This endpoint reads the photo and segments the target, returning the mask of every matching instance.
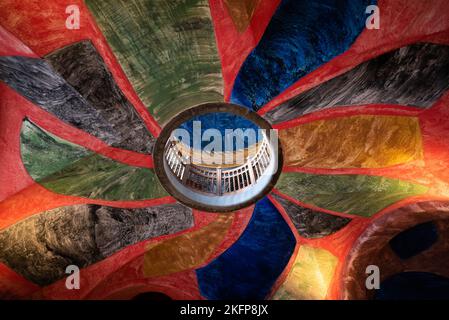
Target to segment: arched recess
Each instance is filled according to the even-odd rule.
[[[444,277],[449,277],[449,230],[449,202],[433,201],[417,203],[400,208],[374,219],[368,228],[361,234],[348,255],[342,277],[342,299],[373,299],[377,290],[370,290],[366,288],[366,280],[369,275],[366,268],[370,265],[379,266],[380,283],[392,276],[405,272],[423,272],[432,273]],[[392,244],[392,239],[398,239],[398,235],[404,236],[406,231],[409,237],[408,244],[415,242],[415,246],[422,248],[411,255],[401,258],[397,251]],[[426,240],[417,233],[413,235],[419,229],[424,229],[420,226],[432,226],[436,234],[436,240],[426,245],[420,245]]]

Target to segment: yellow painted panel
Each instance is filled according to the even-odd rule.
[[[151,277],[166,275],[195,267],[204,263],[223,241],[225,236],[233,221],[233,214],[221,214],[215,221],[199,230],[176,237],[157,244],[150,245],[144,257],[144,276]]]
[[[285,281],[272,298],[276,300],[320,300],[325,298],[337,264],[337,258],[326,250],[305,245],[299,248],[298,253],[293,266]]]
[[[284,152],[284,161],[286,166],[296,166],[314,168],[375,168],[386,167],[414,161],[423,161],[422,140],[418,117],[361,115],[355,116],[322,120],[304,124],[291,128],[280,130],[279,134]]]

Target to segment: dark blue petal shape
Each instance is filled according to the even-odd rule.
[[[295,238],[288,225],[277,209],[268,199],[264,198],[256,204],[254,213],[245,231],[235,244],[208,265],[196,271],[201,294],[206,298],[211,299],[264,299],[269,293],[273,285],[286,266],[295,248]]]
[[[257,110],[272,99],[281,93],[299,79],[348,49],[365,27],[365,22],[368,16],[365,12],[366,7],[378,1],[372,0],[283,0],[275,13],[258,45],[250,54],[244,63],[236,79],[230,101]]]

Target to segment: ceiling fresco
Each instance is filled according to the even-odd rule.
[[[261,300],[310,300],[430,298],[449,298],[449,8],[445,0],[70,0],[34,1],[0,0],[0,299],[131,299],[142,296],[200,300],[246,299]],[[204,210],[176,198],[159,177],[155,152],[162,130],[181,113],[206,103],[234,104],[257,116],[277,130],[282,153],[278,175],[262,197],[231,212]],[[244,116],[211,114],[190,118],[204,123],[203,129],[258,128]],[[367,268],[374,265],[380,269],[380,290],[366,288]],[[80,287],[74,290],[67,289],[67,266],[79,267]],[[380,29],[367,28],[367,7],[376,6],[380,13]],[[68,6],[78,7],[79,26],[70,27]],[[192,133],[192,121],[183,125]]]

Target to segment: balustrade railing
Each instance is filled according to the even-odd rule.
[[[228,165],[224,167],[219,167],[203,166],[192,163],[190,154],[185,156],[185,145],[182,149],[178,147],[181,142],[173,137],[167,143],[165,153],[165,159],[168,166],[175,177],[182,183],[190,188],[203,193],[217,195],[230,194],[238,192],[256,183],[262,177],[269,165],[272,158],[270,151],[269,145],[265,138],[257,147],[258,149],[255,155],[248,157],[243,165],[232,167]]]

